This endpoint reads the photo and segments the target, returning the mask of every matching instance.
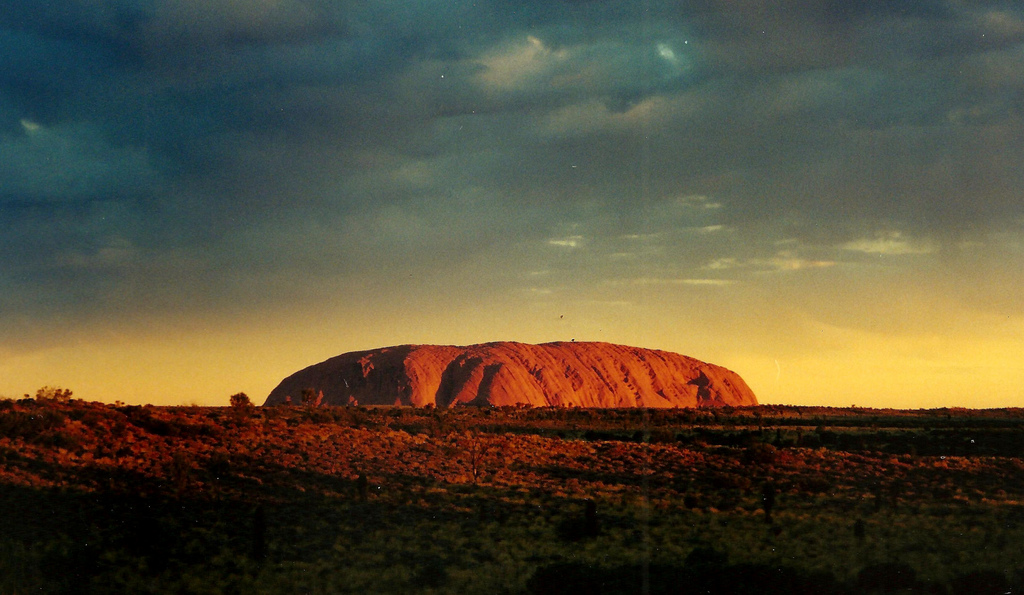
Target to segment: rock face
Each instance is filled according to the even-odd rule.
[[[736,372],[675,353],[594,342],[559,342],[536,345],[510,342],[499,342],[469,346],[406,345],[344,354],[304,369],[283,380],[269,395],[264,405],[300,404],[303,392],[312,389],[324,405],[391,405],[451,407],[465,405],[503,405],[606,407],[704,407],[756,405],[758,400]]]

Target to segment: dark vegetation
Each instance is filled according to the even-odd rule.
[[[258,408],[241,392],[225,408],[104,405],[71,399],[70,391],[46,388],[34,397],[0,403],[0,593],[410,593],[1021,593],[1024,521],[1024,410],[943,410],[913,411],[779,407],[672,411],[497,408],[449,410],[315,406],[317,394],[292,407]]]

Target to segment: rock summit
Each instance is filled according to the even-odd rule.
[[[342,354],[304,369],[284,379],[269,395],[264,405],[301,404],[303,394],[315,395],[314,403],[324,405],[388,405],[452,407],[462,405],[651,408],[741,406],[757,405],[756,397],[741,377],[730,370],[676,353],[597,342],[558,342],[532,345],[514,342],[496,342],[469,346],[405,345]]]

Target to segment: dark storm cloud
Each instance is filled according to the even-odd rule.
[[[3,300],[31,312],[34,294],[47,293],[57,305],[132,308],[206,307],[275,285],[313,283],[313,278],[411,263],[442,268],[501,246],[569,247],[548,240],[580,235],[593,247],[620,250],[615,235],[667,234],[672,229],[734,228],[766,242],[794,235],[811,244],[852,242],[881,229],[940,235],[1019,218],[1021,185],[1024,20],[1017,4],[1001,2],[781,1],[613,2],[347,2],[323,0],[139,0],[6,3],[0,11],[0,203]],[[679,233],[664,251],[697,268],[715,258],[708,242]],[[699,194],[725,206],[712,214],[683,211],[669,224],[663,214],[682,198]],[[776,259],[746,246],[750,263]]]

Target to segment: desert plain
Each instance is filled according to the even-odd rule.
[[[1018,593],[1024,578],[1024,409],[897,410],[777,406],[655,409],[484,407],[255,406],[239,396],[227,407],[160,407],[86,402],[52,390],[33,398],[0,400],[0,589],[0,593],[560,593]]]

